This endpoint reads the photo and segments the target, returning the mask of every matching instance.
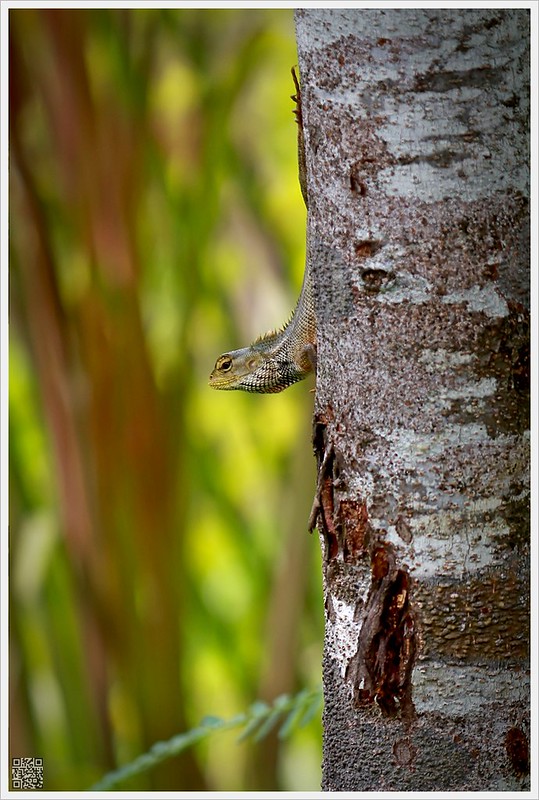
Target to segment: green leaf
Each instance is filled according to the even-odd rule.
[[[316,714],[320,712],[322,704],[322,696],[321,692],[318,692],[313,695],[310,701],[307,705],[298,723],[299,727],[304,727],[311,721]]]
[[[277,697],[273,703],[273,707],[281,710],[282,711],[288,707],[294,700],[296,698],[290,698],[289,694],[284,694]]]
[[[252,735],[257,728],[261,725],[262,721],[262,717],[253,717],[239,736],[237,740],[238,743],[244,741]]]
[[[253,740],[257,742],[261,741],[271,730],[275,725],[277,721],[282,714],[281,710],[277,708],[274,708],[267,717],[262,723],[259,728],[253,736]]]
[[[310,693],[307,689],[303,689],[296,696],[294,699],[294,703],[287,717],[279,729],[279,739],[285,739],[293,730],[296,726],[300,717],[303,712],[303,706],[305,699],[309,697]]]
[[[202,727],[215,729],[216,728],[222,727],[225,723],[223,719],[219,717],[211,715],[208,715],[203,718],[200,724]]]

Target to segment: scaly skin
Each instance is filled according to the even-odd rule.
[[[315,368],[315,332],[314,309],[310,272],[307,266],[305,273],[302,290],[294,313],[288,323],[278,331],[269,333],[261,337],[247,347],[223,354],[218,359],[209,381],[210,386],[217,389],[228,390],[240,390],[259,393],[274,393],[279,392],[296,382],[305,378]]]
[[[218,358],[209,380],[210,387],[222,390],[240,390],[257,393],[276,393],[305,378],[316,367],[316,332],[312,284],[310,270],[310,259],[307,255],[303,286],[294,312],[288,323],[279,330],[270,332],[260,337],[249,346],[223,354]],[[295,113],[298,126],[298,148],[299,178],[303,197],[307,204],[306,179],[300,89],[294,69],[291,70],[297,94],[291,97],[296,103]]]

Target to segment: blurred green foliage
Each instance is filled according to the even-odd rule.
[[[279,738],[284,739],[293,731],[306,725],[315,715],[320,713],[322,704],[322,689],[302,690],[292,697],[280,694],[271,705],[259,700],[255,701],[246,712],[238,714],[228,721],[214,716],[206,716],[198,726],[175,736],[168,741],[155,743],[150,750],[118,769],[105,775],[91,790],[96,791],[107,791],[119,789],[130,778],[141,774],[192,746],[197,742],[217,733],[240,727],[242,730],[237,741],[251,738],[258,742],[266,738],[271,731],[277,728]]]
[[[318,542],[305,531],[315,480],[310,440],[311,384],[300,384],[275,397],[210,391],[206,381],[217,355],[284,321],[294,304],[304,266],[305,213],[297,179],[296,132],[292,113],[290,68],[296,61],[292,10],[11,9],[10,20],[10,755],[44,757],[46,791],[82,790],[152,746],[196,725],[203,716],[234,717],[254,702],[319,684],[323,616]],[[317,719],[285,740],[273,734],[259,743],[237,743],[233,733],[210,738],[121,788],[128,790],[318,790],[321,722]]]

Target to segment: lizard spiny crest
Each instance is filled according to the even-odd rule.
[[[307,255],[303,285],[294,313],[281,330],[270,332],[256,339],[250,346],[225,353],[218,358],[209,380],[210,387],[222,390],[240,390],[258,393],[277,393],[307,376],[316,366],[316,331],[309,255]],[[303,196],[307,203],[305,157],[304,152],[300,89],[295,70],[291,69],[296,91],[292,98],[296,103],[295,113],[298,124],[298,154],[300,183]]]

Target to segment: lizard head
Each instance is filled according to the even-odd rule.
[[[248,348],[244,348],[221,355],[218,359],[208,381],[211,388],[222,390],[240,390],[258,393],[279,392],[299,379],[295,377],[291,379],[290,366],[287,362],[276,360],[266,353]]]

